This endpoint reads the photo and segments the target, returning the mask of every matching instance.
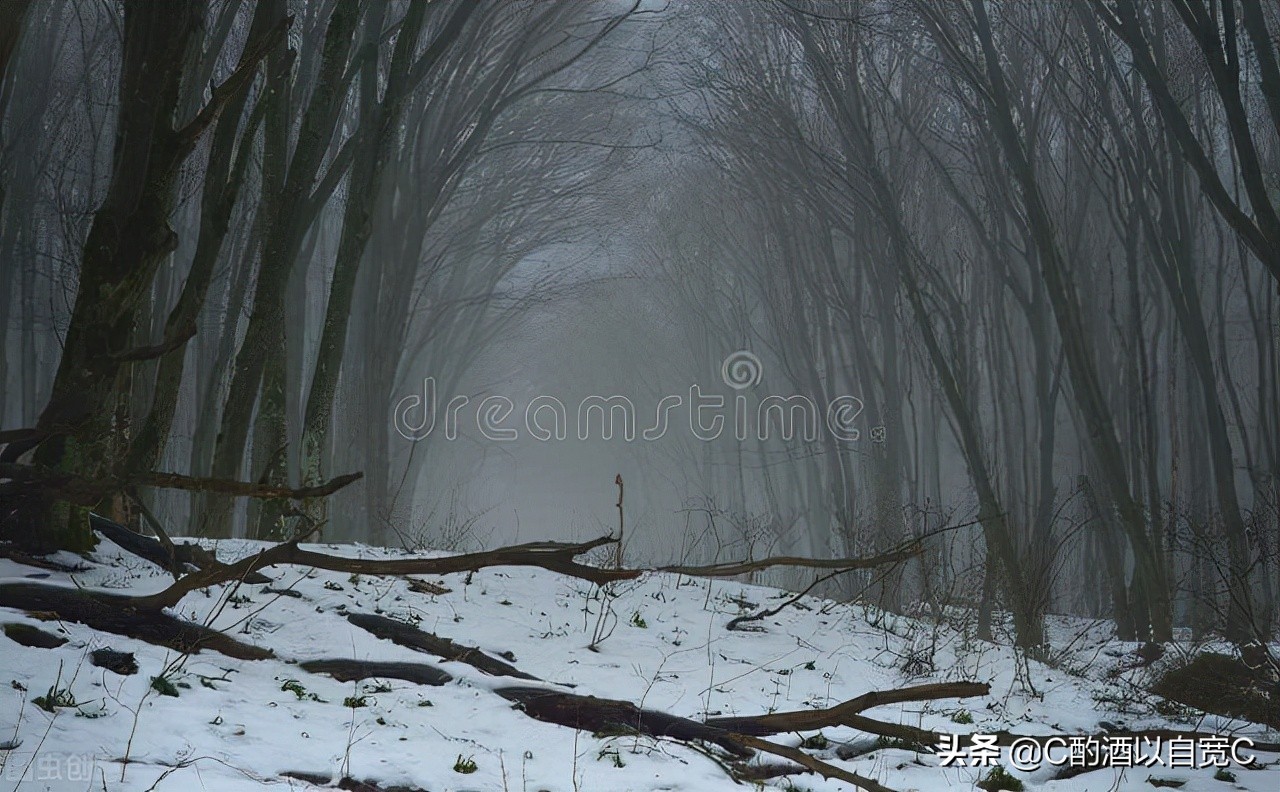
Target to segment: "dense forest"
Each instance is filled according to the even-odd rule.
[[[487,554],[534,537],[556,548],[614,532],[617,570],[764,561],[755,580],[936,620],[963,611],[977,637],[1045,657],[1051,614],[1106,620],[1122,642],[1222,639],[1251,668],[1280,674],[1280,5],[1264,0],[963,0],[595,0],[0,0],[0,547],[13,559],[93,550],[103,525],[124,526],[177,558],[173,537],[267,540],[296,562],[300,539]],[[907,560],[813,580],[812,562],[892,556],[908,547]],[[221,564],[175,579],[183,593],[230,578]]]

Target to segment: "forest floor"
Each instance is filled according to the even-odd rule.
[[[236,660],[208,650],[190,656],[77,624],[40,621],[22,612],[0,608],[0,622],[28,624],[69,639],[57,649],[28,648],[0,635],[0,745],[20,743],[0,753],[0,790],[214,790],[309,789],[344,778],[432,791],[581,792],[750,789],[731,780],[711,753],[662,738],[595,734],[533,720],[491,692],[511,679],[484,675],[468,664],[443,661],[375,637],[347,620],[348,613],[380,613],[505,658],[521,670],[577,693],[622,699],[688,718],[824,708],[869,691],[960,679],[991,683],[989,697],[879,706],[867,714],[879,720],[959,733],[1084,734],[1110,729],[1172,728],[1277,739],[1255,726],[1191,711],[1144,692],[1157,670],[1185,660],[1189,648],[1173,648],[1154,666],[1135,669],[1137,646],[1114,641],[1107,623],[1052,617],[1050,663],[1027,661],[1007,647],[975,640],[964,626],[893,616],[857,605],[807,598],[756,624],[764,631],[726,631],[727,621],[792,596],[773,588],[660,574],[614,584],[601,621],[599,588],[540,569],[504,568],[424,579],[440,593],[411,589],[406,578],[357,576],[284,566],[270,569],[272,586],[225,586],[187,596],[173,613],[275,651],[272,660]],[[939,755],[838,726],[815,733],[777,735],[775,743],[805,747],[824,760],[899,790],[971,789],[991,768],[940,766]],[[1013,774],[1031,790],[1150,790],[1154,781],[1182,782],[1185,792],[1280,789],[1280,765],[1273,754],[1259,753],[1260,766],[1192,769],[1165,767],[1104,768],[1059,781],[1060,766]],[[154,566],[103,541],[85,572],[47,572],[0,559],[0,582],[32,578],[135,595],[160,591],[172,580]],[[302,670],[296,663],[317,658],[430,662],[454,677],[441,687],[372,678],[350,683]],[[135,654],[140,672],[125,677],[90,664],[89,653],[105,646]],[[765,788],[820,791],[850,789],[844,782],[799,775],[765,782]],[[321,545],[316,548],[338,555],[390,558],[404,553],[358,546]],[[260,544],[224,540],[216,548],[224,561],[258,550]]]

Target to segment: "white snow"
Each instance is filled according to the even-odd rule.
[[[875,718],[952,732],[1097,733],[1102,720],[1132,728],[1169,727],[1276,739],[1255,727],[1210,716],[1174,722],[1154,711],[1155,699],[1138,688],[1149,671],[1113,672],[1132,648],[1109,639],[1107,624],[1055,617],[1049,627],[1055,655],[1052,665],[1022,661],[1011,649],[975,640],[963,629],[889,615],[855,604],[807,599],[760,623],[766,632],[725,631],[729,618],[780,603],[788,594],[767,587],[656,574],[615,586],[598,651],[589,650],[602,599],[594,585],[533,568],[494,568],[475,573],[423,578],[452,589],[439,596],[411,592],[403,578],[347,575],[285,566],[264,570],[300,598],[263,593],[261,586],[225,587],[187,596],[173,614],[226,630],[242,641],[272,648],[276,659],[240,662],[208,650],[185,658],[159,647],[70,623],[42,622],[18,611],[0,609],[0,622],[24,622],[66,635],[70,642],[54,650],[27,648],[0,636],[0,742],[20,740],[18,748],[0,752],[0,790],[245,790],[314,788],[284,772],[318,773],[437,791],[582,792],[685,790],[696,792],[739,788],[709,756],[677,743],[640,737],[602,737],[530,719],[490,690],[522,681],[494,677],[377,639],[346,621],[344,612],[374,612],[415,622],[423,629],[493,653],[514,652],[516,667],[576,693],[618,698],[691,718],[829,706],[869,691],[934,681],[971,680],[991,682],[990,697],[885,706],[864,713]],[[830,728],[818,757],[901,790],[971,789],[986,768],[940,767],[937,755],[883,747],[846,762],[835,755],[839,744],[872,747],[876,738],[847,728]],[[1273,755],[1259,753],[1265,769],[1231,767],[1235,783],[1214,780],[1214,769],[1135,768],[1098,770],[1064,781],[1051,781],[1055,767],[1020,775],[1029,790],[1152,790],[1148,776],[1185,780],[1184,792],[1280,790],[1280,769]],[[162,590],[171,580],[155,567],[103,541],[88,572],[50,575],[42,581],[137,594]],[[295,662],[320,658],[399,660],[434,664],[453,675],[454,682],[435,688],[395,680],[346,683],[302,671]],[[141,672],[126,678],[90,665],[89,652],[106,645],[136,654]],[[766,789],[849,790],[848,785],[808,774],[767,782]],[[46,712],[31,701],[51,688],[68,689],[78,706]],[[358,546],[311,546],[311,550],[368,557],[402,557],[401,552]],[[259,549],[255,542],[223,541],[216,548],[223,561]],[[16,582],[41,571],[0,560],[0,582]],[[151,678],[163,674],[179,687],[177,699],[151,690]],[[474,773],[455,772],[459,758],[475,761]],[[770,738],[795,747],[805,734]],[[961,710],[972,714],[972,726],[952,721]],[[368,706],[343,705],[354,697]]]

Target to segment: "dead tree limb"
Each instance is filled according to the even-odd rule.
[[[289,499],[298,500],[325,497],[362,478],[363,474],[358,472],[341,475],[321,485],[293,488],[225,479],[192,476],[167,472],[144,472],[130,477],[130,484],[157,488],[207,492],[235,496],[263,499]]]
[[[616,734],[638,734],[658,738],[669,738],[684,743],[702,742],[717,745],[737,758],[727,766],[736,775],[750,775],[750,770],[742,764],[757,751],[785,758],[800,766],[791,772],[809,772],[844,781],[869,792],[895,792],[876,781],[842,769],[808,755],[798,749],[780,746],[752,736],[736,733],[704,723],[658,711],[640,708],[631,702],[565,693],[542,688],[513,687],[494,690],[497,694],[513,702],[531,718],[589,732]],[[770,768],[776,776],[783,768]]]
[[[706,720],[708,725],[750,736],[764,736],[786,732],[812,731],[837,726],[850,726],[849,717],[875,707],[897,703],[989,695],[989,684],[976,682],[952,682],[927,684],[885,691],[871,691],[829,708],[783,712],[752,716],[717,717]]]
[[[162,542],[135,532],[124,526],[91,512],[90,523],[92,528],[123,549],[158,566],[168,572],[179,572],[189,568],[201,570],[217,570],[227,568],[211,552],[193,543],[175,545],[170,542],[168,548]],[[258,573],[250,573],[244,577],[244,583],[255,584],[271,583],[272,579]]]
[[[429,686],[441,686],[451,681],[453,677],[445,671],[434,666],[420,663],[365,661],[349,659],[320,659],[300,663],[299,667],[310,673],[325,674],[343,682],[350,682],[368,678],[396,679]]]
[[[849,571],[902,562],[919,555],[924,547],[917,541],[912,541],[899,549],[875,556],[856,558],[823,559],[789,556],[778,556],[752,561],[734,562],[701,566],[674,565],[655,568],[653,571],[700,577],[730,577],[778,566]]]
[[[14,622],[0,625],[0,629],[8,639],[27,647],[49,649],[57,648],[67,643],[69,639],[49,633],[27,624]]]
[[[576,556],[613,541],[609,536],[588,542],[576,544],[552,542],[536,542],[476,553],[429,559],[401,559],[383,560],[344,558],[300,549],[296,540],[272,546],[220,569],[203,570],[183,577],[167,589],[154,595],[136,598],[133,605],[140,609],[158,609],[175,605],[189,592],[229,581],[242,579],[245,575],[271,565],[289,563],[354,574],[404,575],[409,574],[444,574],[477,570],[493,566],[534,566],[599,583],[626,577],[637,577],[641,572],[633,570],[614,571],[583,565],[574,560]]]
[[[894,792],[877,782],[818,760],[799,750],[660,711],[644,709],[626,701],[585,696],[537,687],[507,687],[493,691],[534,719],[594,733],[619,734],[640,734],[656,738],[669,738],[686,744],[701,742],[717,745],[737,758],[726,765],[735,776],[751,774],[743,764],[757,750],[794,761],[796,768],[770,768],[773,775],[813,772],[850,783],[869,792]],[[463,647],[399,622],[371,614],[349,614],[350,622],[402,645],[463,662],[485,672],[533,680],[537,679],[473,648]],[[343,660],[319,660],[302,663],[300,667],[309,672],[328,674],[344,682],[371,677],[395,678],[432,685],[444,684],[452,677],[433,666],[409,663],[377,663]],[[866,701],[864,707],[899,700],[914,700],[897,691],[869,693],[851,703]]]
[[[350,622],[376,636],[403,646],[450,660],[465,663],[488,675],[512,677],[529,681],[541,681],[536,677],[526,673],[507,663],[492,657],[476,647],[466,646],[418,629],[408,624],[375,614],[351,613],[347,617]]]
[[[759,751],[788,759],[810,771],[825,777],[844,781],[868,792],[895,792],[890,788],[874,780],[840,768],[811,756],[798,749],[780,745],[747,735],[735,734],[731,737],[745,746]]]
[[[10,479],[9,483],[0,485],[0,491],[18,492],[22,488],[38,488],[57,493],[59,497],[75,503],[92,506],[102,499],[105,493],[130,489],[135,486],[217,493],[225,495],[263,499],[285,499],[298,500],[325,497],[362,478],[362,472],[346,473],[320,485],[293,488],[218,478],[190,476],[178,473],[149,471],[123,476],[115,476],[98,479],[90,478],[43,466],[0,461],[0,479]]]
[[[774,608],[766,608],[755,613],[736,617],[730,620],[726,625],[727,630],[737,630],[744,624],[762,620],[776,615],[786,608],[795,604],[811,592],[815,588],[822,583],[854,570],[848,569],[838,569],[832,572],[819,576],[806,588],[790,597]]]
[[[889,704],[989,695],[989,684],[974,682],[929,683],[928,684],[886,691],[871,691],[827,709],[782,712],[753,716],[718,717],[706,720],[707,725],[750,736],[764,736],[786,732],[809,731],[838,726],[844,726],[868,733],[929,747],[938,745],[943,739],[943,733],[904,724],[885,722],[861,715],[865,710]],[[1203,738],[1211,735],[1200,732],[1155,729],[1143,731],[1112,731],[1094,737]],[[1020,740],[1044,741],[1078,735],[1029,735],[1000,731],[994,733],[1000,746],[1009,746]],[[1280,753],[1280,743],[1255,742],[1253,747],[1260,751]],[[958,734],[956,743],[961,747],[972,744],[972,734]]]
[[[82,623],[94,629],[130,637],[186,653],[197,653],[202,649],[211,649],[234,658],[246,660],[264,659],[274,656],[270,650],[242,643],[216,630],[157,612],[141,612],[134,610],[134,598],[100,592],[90,592],[73,588],[31,583],[0,584],[0,606],[23,610],[38,616]]]
[[[699,741],[718,745],[742,760],[753,755],[730,732],[689,719],[654,710],[643,709],[630,702],[562,692],[541,687],[507,687],[494,690],[498,695],[514,703],[528,716],[538,720],[590,732],[612,734],[640,734],[655,737],[669,737],[683,742]]]
[[[188,592],[234,580],[246,580],[246,576],[268,566],[285,563],[352,574],[391,575],[444,574],[475,571],[493,566],[519,566],[536,567],[598,584],[637,578],[650,571],[721,577],[776,566],[792,566],[843,569],[867,568],[899,562],[921,552],[918,543],[887,553],[866,558],[816,559],[789,556],[773,557],[756,561],[700,567],[662,567],[654,569],[607,569],[579,563],[577,557],[599,547],[618,542],[614,537],[604,536],[587,542],[573,543],[543,541],[510,546],[493,550],[438,558],[380,559],[346,558],[303,549],[298,545],[302,537],[267,548],[232,564],[209,568],[182,577],[165,591],[134,599],[134,608],[157,609],[175,606]],[[301,490],[288,490],[295,495]]]

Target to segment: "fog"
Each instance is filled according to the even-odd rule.
[[[93,2],[15,4],[6,14],[0,118],[0,304],[5,465],[22,463],[84,483],[76,499],[27,495],[13,478],[7,531],[16,537],[51,514],[71,540],[91,508],[138,529],[212,537],[284,539],[317,531],[327,540],[470,551],[537,539],[587,539],[618,530],[621,476],[627,563],[714,562],[781,554],[846,557],[920,544],[922,557],[888,575],[849,575],[824,591],[898,610],[974,606],[988,635],[994,610],[1009,611],[1018,643],[1039,646],[1048,612],[1114,618],[1123,637],[1167,639],[1177,627],[1264,641],[1274,628],[1280,580],[1280,80],[1275,7],[1248,2],[1179,13],[1155,0],[1041,4],[897,2],[442,3],[267,0],[197,4],[173,21]],[[232,496],[313,487],[359,472],[329,497]],[[538,438],[562,405],[565,437]]]

